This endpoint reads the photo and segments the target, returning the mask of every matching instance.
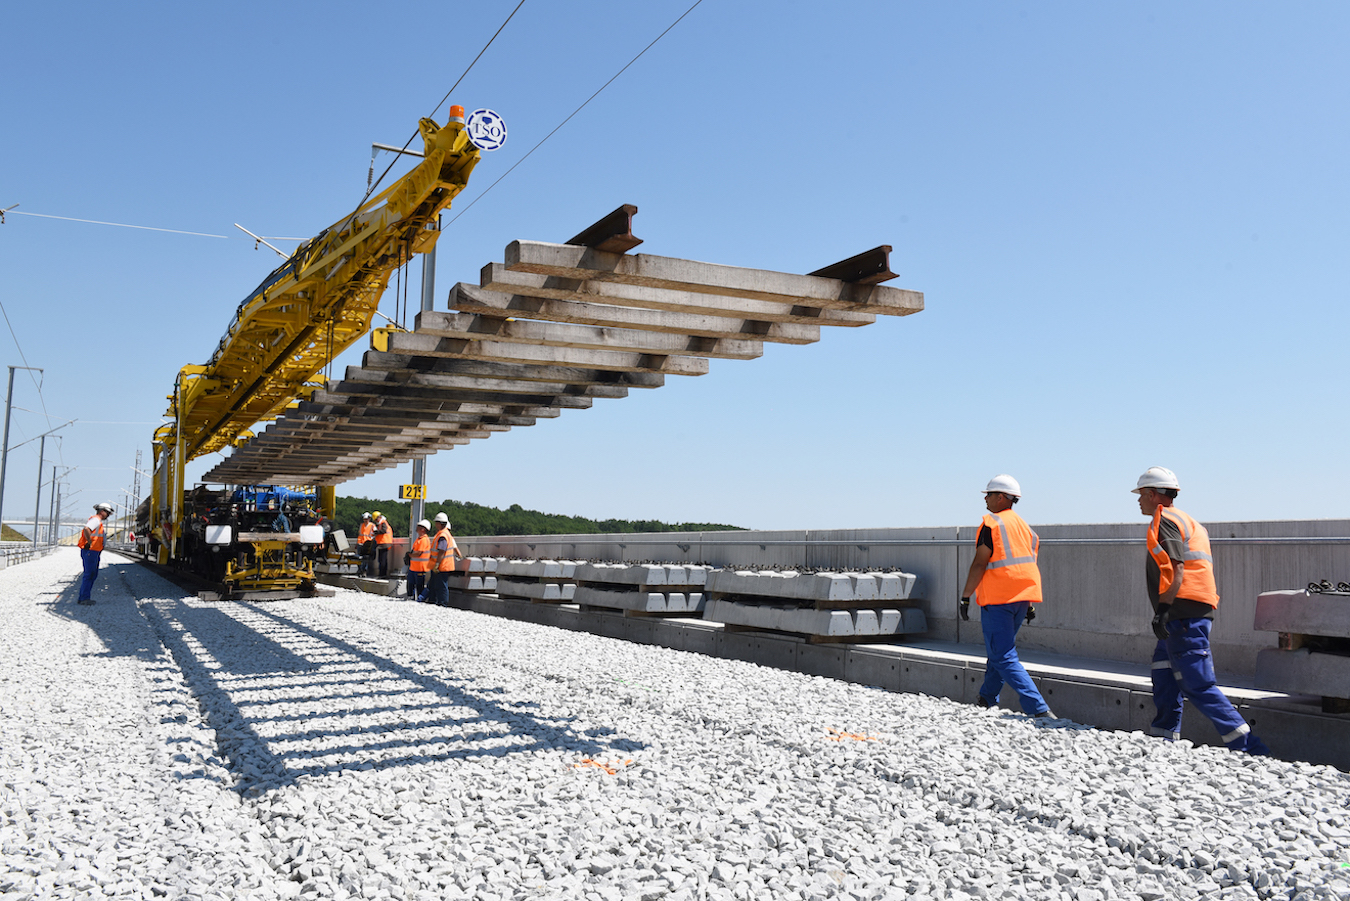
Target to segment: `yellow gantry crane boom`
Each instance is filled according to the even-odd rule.
[[[304,243],[239,305],[236,316],[207,365],[185,365],[178,375],[166,417],[171,421],[157,430],[154,436],[156,477],[153,483],[152,518],[162,550],[170,553],[178,533],[184,463],[248,439],[255,424],[272,419],[315,387],[310,381],[329,361],[366,334],[392,272],[435,244],[439,215],[464,188],[481,155],[466,133],[460,108],[452,108],[450,121],[443,127],[427,117],[419,121],[424,147],[424,159],[414,169],[351,214]]]

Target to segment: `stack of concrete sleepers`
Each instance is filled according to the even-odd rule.
[[[575,574],[578,564],[572,561],[540,560],[498,560],[496,574],[496,593],[499,597],[551,603],[572,603],[576,591]]]
[[[723,569],[711,572],[706,577],[704,619],[724,624],[727,628],[778,631],[803,635],[813,641],[878,641],[927,631],[925,613],[908,600],[917,576],[905,573],[800,573],[793,571],[752,571]]]
[[[711,360],[751,360],[762,356],[764,343],[809,344],[818,341],[823,327],[857,328],[873,323],[878,315],[904,316],[923,310],[923,294],[878,284],[891,278],[887,245],[804,276],[628,252],[641,241],[630,234],[633,207],[627,205],[565,244],[517,240],[506,247],[504,261],[482,267],[479,284],[455,284],[445,308],[418,313],[410,330],[393,326],[374,330],[363,361],[309,394],[206,474],[206,481],[230,484],[336,484],[420,457],[591,406],[595,400],[624,398],[631,389],[661,388],[667,376],[698,376],[708,372]]]
[[[711,567],[695,565],[661,564],[586,563],[577,567],[575,573],[577,584],[573,600],[584,609],[590,607],[622,610],[625,616],[697,616],[704,608],[703,587]]]
[[[1321,697],[1324,713],[1350,713],[1350,593],[1332,591],[1280,590],[1265,592],[1258,596],[1254,626],[1255,630],[1279,632],[1279,647],[1259,650],[1256,661],[1255,686],[1261,689]]]
[[[467,557],[460,560],[460,565],[466,567],[451,574],[448,581],[450,589],[468,592],[494,592],[497,588],[497,578],[495,574],[499,565],[498,557]]]

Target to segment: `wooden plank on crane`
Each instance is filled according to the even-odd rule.
[[[573,300],[551,299],[491,290],[460,283],[450,292],[449,307],[465,312],[606,327],[613,326],[647,331],[708,338],[739,337],[784,344],[809,344],[820,340],[819,319],[806,323],[771,322],[762,320],[659,310]]]
[[[517,270],[503,264],[493,263],[484,267],[480,276],[481,287],[488,290],[559,300],[609,304],[685,313],[774,322],[858,327],[874,323],[877,312],[823,307],[815,303],[794,303],[790,300],[735,296],[609,281],[580,274],[576,276],[551,275],[530,270]],[[836,283],[851,290],[852,286]]]
[[[325,454],[334,455],[338,453],[359,453],[382,448],[390,448],[422,443],[428,440],[438,440],[442,438],[487,439],[491,433],[484,431],[464,430],[452,432],[429,432],[425,434],[409,434],[399,433],[369,437],[351,435],[335,436],[324,442],[310,445],[301,443],[278,448],[277,458],[293,459]],[[260,452],[265,452],[266,444],[259,444]]]
[[[553,406],[527,406],[514,401],[500,402],[472,402],[460,400],[431,400],[416,398],[351,396],[327,391],[316,391],[312,396],[310,403],[330,407],[335,410],[387,410],[396,411],[413,410],[432,413],[480,413],[484,415],[504,414],[545,418],[556,418],[560,413]]]
[[[598,326],[462,313],[446,313],[438,311],[422,311],[415,320],[415,335],[470,340],[485,340],[491,338],[499,341],[571,348],[748,360],[763,355],[763,341],[754,339],[718,338],[608,326]]]
[[[908,315],[923,309],[923,293],[878,285],[856,284],[829,278],[715,264],[644,254],[617,254],[573,245],[514,240],[505,250],[505,266],[510,270],[584,281],[609,282],[651,288],[715,295],[834,310],[864,311],[886,315]]]
[[[483,377],[450,373],[376,370],[369,368],[349,369],[342,385],[348,390],[353,390],[354,386],[363,383],[373,386],[374,393],[396,393],[393,389],[425,389],[429,391],[440,389],[490,392],[496,394],[519,393],[527,396],[534,395],[583,398],[602,397],[618,398],[626,396],[628,388],[590,382],[584,383]]]
[[[478,378],[508,383],[531,383],[537,391],[544,385],[563,386],[572,389],[569,393],[585,393],[594,396],[624,396],[611,393],[617,389],[661,387],[665,381],[662,373],[602,370],[590,368],[508,363],[504,362],[421,357],[366,351],[362,367],[349,367],[346,374],[349,379],[396,384],[439,384],[438,377]]]
[[[503,386],[500,381],[484,380],[463,380],[474,383],[451,386],[401,385],[366,383],[355,381],[338,382],[338,389],[350,395],[366,395],[384,397],[387,403],[389,398],[400,398],[445,401],[454,400],[484,403],[509,404],[513,402],[529,406],[586,409],[592,405],[592,397],[572,392],[543,393],[540,385]],[[524,393],[531,389],[536,393]]]
[[[408,357],[419,356],[552,366],[572,366],[619,372],[655,372],[678,375],[702,375],[708,373],[709,365],[707,358],[681,355],[669,355],[552,345],[516,343],[494,340],[446,338],[428,334],[382,331],[373,342],[375,353],[386,353],[393,357],[403,355]]]
[[[397,435],[421,437],[429,437],[451,431],[470,430],[482,433],[485,438],[488,433],[510,431],[510,426],[480,423],[465,423],[449,426],[427,425],[395,426],[355,423],[338,423],[327,429],[295,429],[283,430],[278,433],[285,440],[296,442],[336,442],[350,437],[359,440],[368,440]]]
[[[413,410],[401,410],[382,407],[349,408],[345,413],[318,412],[305,408],[316,406],[311,404],[301,404],[299,410],[304,415],[327,417],[337,422],[364,423],[390,426],[407,424],[446,425],[467,422],[483,422],[508,426],[527,427],[535,424],[537,417],[497,413],[440,412],[430,413]]]

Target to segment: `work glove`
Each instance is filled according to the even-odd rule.
[[[970,600],[969,596],[961,598],[959,610],[961,619],[967,622],[970,618],[969,614]]]
[[[1166,622],[1167,611],[1159,611],[1153,618],[1151,622],[1152,629],[1156,637],[1161,641],[1166,641],[1168,638],[1168,632],[1165,624]]]
[[[1036,618],[1036,612],[1034,604],[1028,606],[1024,622],[1029,623]]]

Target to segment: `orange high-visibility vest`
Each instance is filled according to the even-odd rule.
[[[76,544],[81,548],[85,548],[95,551],[100,551],[104,548],[105,534],[104,519],[96,514],[88,520],[84,529],[90,533],[88,540],[83,529]]]
[[[1186,550],[1181,558],[1185,568],[1178,598],[1195,601],[1217,608],[1219,601],[1208,534],[1204,526],[1179,509],[1160,505],[1156,509],[1147,534],[1147,550],[1159,568],[1159,597],[1171,587],[1174,577],[1174,568],[1170,557],[1160,543],[1159,533],[1161,520],[1164,516],[1176,524],[1186,545]]]
[[[433,547],[438,551],[440,541],[443,536],[446,540],[446,549],[444,554],[440,559],[436,569],[441,572],[455,572],[455,557],[453,551],[457,549],[457,545],[448,528],[441,528],[433,538]]]
[[[413,543],[411,551],[412,555],[409,564],[409,570],[413,572],[429,572],[431,564],[431,537],[424,534],[418,536]]]
[[[389,545],[393,543],[394,537],[386,517],[381,516],[375,527],[375,540],[378,544],[385,545]]]
[[[374,525],[372,521],[364,519],[361,523],[358,534],[358,543],[363,544],[372,540],[374,529]]]
[[[997,514],[985,514],[981,523],[989,527],[992,534],[993,552],[974,596],[979,606],[1000,605],[1024,601],[1039,603],[1042,599],[1041,577],[1037,563],[1039,537],[1018,514],[1010,509]]]

